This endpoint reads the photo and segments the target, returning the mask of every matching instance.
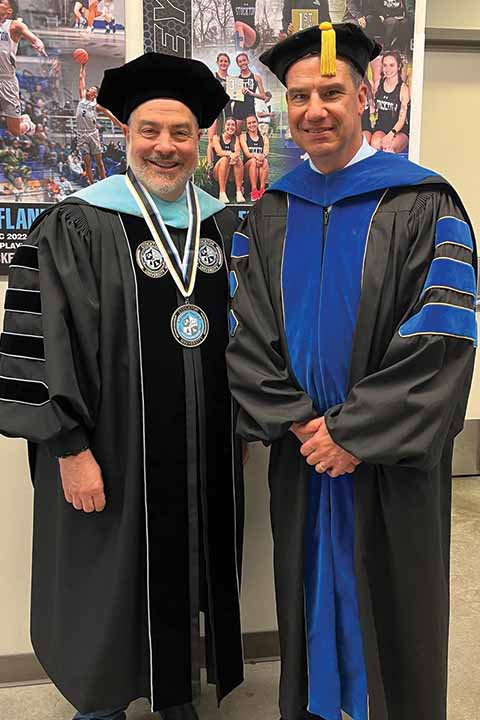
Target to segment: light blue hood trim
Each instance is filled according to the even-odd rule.
[[[113,175],[103,180],[74,193],[71,197],[76,197],[95,206],[142,217],[141,212],[126,185],[124,175]],[[186,192],[175,201],[171,202],[162,200],[156,196],[152,196],[166,225],[180,229],[188,229],[188,212]],[[225,208],[225,205],[201,189],[195,186],[199,203],[202,221]]]

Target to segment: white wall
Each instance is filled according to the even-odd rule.
[[[480,4],[475,0],[460,0],[456,3],[451,0],[427,0],[427,27],[444,27],[467,28],[480,28]]]
[[[476,169],[480,166],[480,146],[476,131],[477,119],[480,115],[480,54],[426,53],[421,162],[446,175],[454,184],[464,199],[480,236],[480,207],[478,200],[480,186]],[[28,607],[31,529],[31,491],[27,477],[24,443],[0,437],[0,462],[2,466],[0,489],[0,586],[2,590],[2,612],[0,616],[0,656],[31,651],[28,635]],[[252,447],[247,476],[247,523],[243,593],[243,609],[244,629],[250,632],[273,629],[276,625],[272,587],[271,557],[272,553],[269,525],[267,484],[265,474],[266,452],[259,444]],[[427,25],[480,27],[480,6],[473,0],[456,3],[453,12],[451,0],[427,0]],[[127,30],[127,58],[131,59],[141,53],[142,37],[140,0],[127,0],[126,24]],[[470,402],[470,412],[480,418],[480,392]],[[0,281],[0,294],[3,306],[4,281]]]

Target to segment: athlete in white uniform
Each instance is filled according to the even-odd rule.
[[[28,114],[22,114],[21,109],[19,84],[16,75],[16,58],[19,41],[23,38],[29,41],[33,48],[40,54],[46,55],[43,43],[38,37],[31,32],[23,21],[15,19],[18,14],[18,5],[16,0],[0,0],[0,115],[5,116],[9,132],[14,135],[33,134],[36,127]]]
[[[102,12],[105,23],[105,33],[108,34],[111,32],[115,35],[116,30],[115,13],[114,0],[103,0],[102,7]]]
[[[108,117],[122,130],[123,125],[111,112],[97,103],[98,88],[94,86],[86,87],[86,65],[80,65],[79,94],[80,98],[76,113],[76,125],[78,144],[78,148],[85,163],[85,170],[90,185],[95,182],[92,167],[92,156],[95,160],[100,180],[104,179],[106,175],[102,157],[102,148],[100,136],[96,120],[97,113],[101,112]]]

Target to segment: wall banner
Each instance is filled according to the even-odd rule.
[[[25,204],[20,203],[2,203],[0,206],[0,274],[4,274],[8,273],[8,268],[16,250],[26,239],[31,226],[42,210],[50,206],[48,203]]]
[[[192,7],[191,0],[144,0],[143,7],[144,29],[144,52],[161,52],[182,57],[192,57]]]

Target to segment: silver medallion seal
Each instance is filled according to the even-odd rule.
[[[223,266],[223,253],[221,248],[214,240],[207,238],[200,238],[200,243],[198,255],[198,266],[201,271],[211,274],[216,272]]]
[[[209,324],[208,319],[204,311],[198,306],[191,304],[185,304],[175,310],[171,319],[171,327],[172,333],[177,342],[186,347],[196,347],[202,344],[208,335],[209,329]]]
[[[152,278],[159,278],[164,276],[168,271],[164,258],[155,241],[151,240],[148,240],[141,243],[136,250],[136,261],[142,271],[148,276]]]

